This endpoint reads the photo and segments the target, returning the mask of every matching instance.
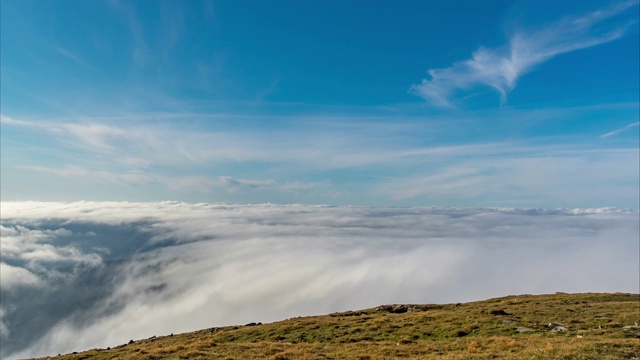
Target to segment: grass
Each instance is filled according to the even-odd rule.
[[[551,295],[531,295],[511,296],[462,304],[434,305],[389,305],[370,309],[291,319],[269,324],[215,328],[177,335],[140,340],[108,349],[95,349],[84,352],[60,356],[55,359],[128,359],[132,360],[175,359],[357,359],[361,360],[388,359],[551,359],[640,359],[640,294],[558,294]],[[516,327],[526,327],[530,331],[519,333]]]

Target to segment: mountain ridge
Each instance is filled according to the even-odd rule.
[[[254,323],[234,326],[214,327],[176,335],[154,336],[103,349],[95,349],[54,357],[58,359],[129,359],[133,360],[174,359],[358,359],[362,360],[400,358],[441,359],[507,358],[516,359],[640,359],[640,294],[618,293],[589,293],[573,294],[558,293],[543,295],[515,295],[465,303],[449,304],[403,304],[383,305],[369,309],[344,311],[325,315],[297,317],[266,324]]]

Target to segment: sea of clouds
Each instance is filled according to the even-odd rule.
[[[3,202],[1,206],[1,303],[0,308],[1,358],[14,358],[47,355],[118,345],[134,339],[224,325],[277,321],[291,317],[371,307],[382,304],[463,302],[513,294],[567,292],[639,292],[639,212],[616,209],[508,209],[353,207],[294,205],[238,205],[218,204],[98,202],[53,203],[29,202]]]

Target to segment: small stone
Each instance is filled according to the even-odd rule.
[[[566,327],[562,326],[557,326],[550,331],[555,332],[565,332],[569,330]]]

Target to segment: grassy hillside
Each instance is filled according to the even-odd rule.
[[[434,305],[392,305],[320,316],[294,318],[274,323],[206,329],[190,333],[139,340],[107,349],[95,349],[80,353],[65,355],[56,359],[311,359],[384,359],[399,358],[444,359],[640,359],[640,294],[569,294],[512,296],[462,304]]]

